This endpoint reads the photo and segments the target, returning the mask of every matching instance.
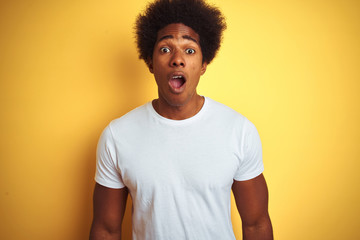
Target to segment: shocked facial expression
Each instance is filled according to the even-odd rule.
[[[169,24],[158,32],[157,36],[157,40],[154,47],[153,57],[149,65],[150,72],[153,72],[158,88],[159,100],[166,104],[174,107],[183,106],[192,101],[195,101],[197,94],[196,89],[201,75],[205,73],[206,69],[207,63],[203,62],[203,58],[199,41],[199,36],[192,28],[180,23]]]

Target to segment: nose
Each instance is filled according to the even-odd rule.
[[[170,65],[173,67],[185,67],[185,60],[182,55],[180,51],[175,51],[173,54],[172,58],[171,59]]]

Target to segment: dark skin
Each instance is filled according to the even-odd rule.
[[[250,180],[244,181],[233,181],[232,189],[238,210],[241,217],[242,222],[243,238],[245,240],[272,240],[273,236],[272,227],[268,211],[268,191],[264,176],[262,174],[257,177]]]
[[[121,229],[122,221],[124,216],[128,192],[126,187],[119,189],[114,189],[108,188],[96,183],[94,191],[93,200],[93,220],[91,228],[90,236],[89,240],[121,240]]]
[[[203,58],[199,41],[199,37],[197,33],[189,27],[182,24],[169,24],[158,32],[158,38],[154,47],[153,57],[149,65],[150,72],[153,73],[158,87],[158,94],[159,98],[153,101],[153,106],[158,113],[164,117],[171,119],[182,120],[194,116],[202,107],[204,100],[201,96],[197,94],[197,86],[199,82],[200,76],[206,72],[207,63],[202,61]],[[172,87],[169,79],[174,75],[183,75],[186,80],[184,84],[178,88]]]
[[[188,27],[182,24],[170,24],[158,32],[158,38],[154,48],[153,58],[149,65],[149,69],[154,75],[158,86],[159,94],[159,98],[153,101],[153,105],[156,111],[161,115],[167,118],[180,120],[194,116],[201,108],[204,101],[202,97],[197,94],[196,89],[200,76],[205,73],[207,64],[202,61],[202,57],[201,48],[199,44],[199,37],[195,31]],[[266,183],[262,174],[253,179],[245,181],[233,181],[232,190],[234,195],[238,210],[242,220],[243,240],[269,240],[273,239],[272,227],[268,212],[268,192]],[[94,217],[90,235],[90,240],[117,240],[121,239],[121,226],[124,215],[128,193],[127,188],[116,189],[112,189],[96,184],[94,192]],[[169,79],[174,73],[183,75],[186,79],[186,83],[182,87],[175,88],[169,83]]]

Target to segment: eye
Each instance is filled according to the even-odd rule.
[[[190,48],[189,48],[184,51],[188,54],[194,54],[195,52],[195,50]]]
[[[162,53],[166,53],[170,52],[170,49],[167,47],[164,47],[160,48],[160,50]]]

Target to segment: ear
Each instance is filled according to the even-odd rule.
[[[146,62],[150,72],[153,73],[154,73],[153,70],[153,62],[151,58],[149,57]]]
[[[203,75],[206,71],[208,62],[207,64],[207,62],[203,62],[201,70],[201,75]]]

